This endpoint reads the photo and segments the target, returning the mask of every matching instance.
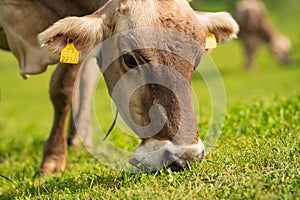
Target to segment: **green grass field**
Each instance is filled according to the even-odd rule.
[[[158,173],[153,174],[124,172],[107,167],[84,150],[75,150],[70,147],[67,168],[63,173],[33,178],[35,173],[39,166],[41,160],[43,144],[50,132],[53,113],[48,94],[49,79],[54,68],[54,65],[45,73],[25,81],[19,75],[17,60],[8,52],[0,51],[0,170],[0,192],[0,199],[203,199],[300,199],[300,59],[300,25],[297,21],[300,17],[299,9],[300,4],[299,0],[292,0],[286,1],[266,1],[270,12],[270,16],[281,32],[287,35],[292,39],[294,64],[288,67],[282,66],[276,62],[266,47],[262,47],[258,53],[256,63],[256,68],[249,72],[245,72],[242,66],[243,62],[242,50],[239,42],[235,40],[221,46],[212,52],[211,56],[221,73],[226,91],[227,108],[226,119],[220,138],[212,150],[205,158],[201,164],[191,163],[183,172],[172,172],[168,170],[162,170]],[[200,135],[204,136],[211,117],[209,92],[199,73],[194,75],[193,86],[200,106],[199,110],[200,118],[198,119]],[[98,118],[104,128],[108,128],[113,118],[110,109],[111,103],[104,84],[100,81],[96,96],[96,107]],[[136,138],[124,134],[120,128],[116,127],[110,138],[117,146],[132,151],[139,142]],[[216,11],[227,7],[220,3],[216,4],[212,3],[201,3],[205,9]],[[199,6],[195,0],[194,6]]]

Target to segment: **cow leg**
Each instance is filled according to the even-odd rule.
[[[257,49],[258,45],[256,41],[252,40],[246,39],[247,41],[242,42],[244,43],[245,52],[246,56],[246,70],[251,70],[253,67],[254,63],[254,59],[255,53]]]
[[[70,110],[70,106],[72,101],[72,95],[73,87],[75,79],[79,66],[74,66],[66,64],[59,64],[57,68],[54,72],[51,79],[50,86],[50,96],[52,103],[54,107],[54,119],[51,132],[49,137],[45,143],[43,153],[43,157],[41,165],[38,171],[42,173],[59,172],[65,169],[67,156],[67,141],[65,132],[66,126],[66,121],[68,114]]]
[[[80,73],[82,73],[82,71],[80,68],[77,74],[76,79],[74,83],[72,103],[71,105],[72,105],[69,121],[69,125],[67,141],[69,146],[72,146],[76,148],[77,149],[79,149],[81,145],[80,138],[77,131],[75,121],[74,114],[75,112],[75,116],[78,111],[79,113],[79,98],[80,92],[78,92],[79,88],[79,80],[81,80],[77,77],[80,77]]]
[[[71,110],[71,114],[69,120],[69,126],[67,142],[69,146],[72,146],[76,148],[77,149],[79,149],[81,144],[80,139],[80,138],[77,132],[76,127],[73,116],[75,115],[73,114],[74,112],[72,108]],[[73,108],[73,105],[72,106]]]
[[[253,68],[253,64],[254,58],[255,48],[254,48],[250,46],[249,46],[245,49],[246,51],[246,70],[249,70]]]
[[[88,58],[82,66],[77,76],[76,81],[74,86],[75,88],[73,92],[73,98],[72,113],[74,118],[70,118],[70,122],[68,140],[68,144],[78,147],[83,143],[86,148],[92,148],[93,144],[92,139],[92,129],[90,121],[91,115],[91,106],[94,95],[94,93],[100,72],[95,58]]]

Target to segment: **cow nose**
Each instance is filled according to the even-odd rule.
[[[21,76],[25,79],[27,79],[31,76],[30,75],[22,73],[21,72]]]
[[[287,66],[288,66],[292,64],[293,64],[293,62],[291,58],[288,57],[284,59],[283,58],[282,63]]]

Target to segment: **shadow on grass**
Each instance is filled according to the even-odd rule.
[[[77,172],[79,171],[67,171],[60,174],[43,175],[39,175],[35,177],[31,175],[27,174],[26,169],[23,173],[24,177],[19,177],[19,179],[12,182],[7,181],[6,190],[1,190],[3,191],[2,195],[0,192],[0,199],[17,199],[21,198],[40,199],[44,199],[43,197],[51,198],[51,196],[64,195],[77,195],[75,196],[86,195],[90,196],[97,195],[101,191],[103,192],[118,189],[125,186],[129,186],[133,184],[140,184],[144,176],[150,175],[154,175],[154,173],[137,173],[123,172],[115,170],[107,170],[105,167],[99,171],[97,170]]]
[[[36,198],[48,196],[51,197],[51,195],[63,194],[68,195],[84,193],[88,192],[89,190],[93,190],[93,186],[96,185],[101,188],[106,189],[104,188],[118,187],[122,181],[122,177],[107,176],[103,176],[91,174],[88,178],[86,175],[81,176],[67,177],[63,177],[56,176],[46,180],[47,179],[43,177],[37,178],[34,181],[30,180],[21,180],[14,184],[12,183],[7,183],[11,185],[11,189],[6,190],[3,194],[0,195],[0,199],[30,198]]]

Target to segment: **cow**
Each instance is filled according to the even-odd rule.
[[[286,65],[291,62],[291,43],[288,37],[278,32],[269,20],[267,10],[265,6],[262,1],[256,0],[245,0],[241,1],[238,1],[235,7],[235,18],[238,23],[240,27],[240,31],[238,35],[239,38],[242,43],[245,50],[246,62],[245,67],[248,71],[253,67],[254,63],[254,59],[255,53],[260,45],[264,43],[268,45],[268,47],[277,59],[282,63]]]
[[[21,76],[26,79],[33,75],[39,74],[45,72],[49,65],[58,63],[58,58],[41,47],[37,39],[37,35],[58,20],[65,17],[72,15],[80,16],[90,14],[106,3],[108,0],[66,1],[67,0],[54,1],[42,0],[34,1],[20,0],[10,1],[2,0],[0,3],[0,48],[6,50],[11,51],[17,59],[19,64]],[[85,108],[89,106],[92,96],[87,96],[92,93],[87,90],[82,92],[85,97],[85,101],[79,102],[74,100],[73,113],[74,117],[79,121],[80,126],[75,128],[74,121],[70,117],[69,138],[65,136],[66,121],[70,108],[71,103],[75,77],[80,68],[79,65],[74,65],[59,63],[51,78],[50,89],[49,93],[54,109],[54,118],[51,131],[52,137],[47,140],[44,150],[44,158],[38,172],[58,172],[63,170],[66,164],[67,142],[77,147],[81,142],[75,130],[81,129],[80,133],[83,134],[82,138],[87,138],[86,143],[87,145],[91,144],[90,137],[91,129],[89,121],[90,113]],[[84,85],[87,88],[93,88],[97,79],[98,69],[94,68],[84,68],[80,69],[85,75],[90,77],[86,81],[78,82],[77,87]],[[58,136],[53,138],[53,134]],[[57,163],[52,165],[48,163]],[[56,138],[59,140],[54,142]],[[73,65],[73,68],[68,67]]]
[[[193,72],[200,61],[205,49],[207,35],[214,35],[216,41],[220,43],[236,36],[239,29],[231,15],[225,12],[213,13],[204,13],[194,12],[187,0],[110,0],[93,13],[82,17],[72,16],[61,19],[38,35],[42,47],[50,51],[54,56],[60,54],[69,44],[73,44],[80,53],[78,66],[91,56],[96,59],[105,80],[109,93],[121,115],[130,128],[139,136],[141,142],[134,152],[134,157],[129,162],[135,166],[148,167],[155,170],[168,166],[175,171],[183,168],[190,161],[201,161],[205,153],[204,145],[198,135],[196,119],[192,103],[191,82]],[[43,159],[40,169],[41,172],[60,171],[64,169],[66,161],[66,143],[65,136],[60,132],[52,131],[45,145]],[[53,78],[51,84],[67,83],[68,87],[72,88],[77,68],[69,66],[59,66],[58,71],[63,71],[62,76]],[[59,101],[59,107],[65,118],[71,91],[66,92],[58,90],[54,96],[64,96],[63,101]],[[61,117],[59,112],[56,117]],[[60,128],[65,128],[62,123]]]

